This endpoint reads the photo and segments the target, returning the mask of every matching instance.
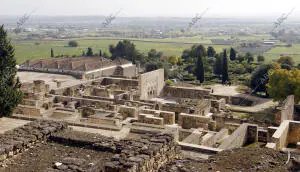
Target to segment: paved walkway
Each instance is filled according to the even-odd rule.
[[[32,121],[21,120],[19,119],[6,118],[4,117],[5,118],[0,118],[0,134],[3,134],[5,132],[21,126],[26,124]]]

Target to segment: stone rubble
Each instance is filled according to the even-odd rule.
[[[8,158],[12,157],[20,153],[33,146],[34,146],[35,143],[39,142],[46,141],[49,136],[54,133],[65,129],[68,127],[66,123],[60,122],[49,121],[39,120],[40,121],[35,121],[27,124],[23,126],[10,131],[6,132],[5,133],[0,135],[0,162],[2,162]]]
[[[85,137],[80,138],[76,136],[76,132],[70,131],[66,132],[57,133],[51,136],[50,140],[64,144],[68,145],[77,146],[83,146],[91,148],[89,149],[97,150],[103,152],[110,152],[115,154],[105,165],[105,172],[112,172],[124,171],[133,172],[145,172],[158,171],[161,166],[179,156],[180,149],[177,145],[174,139],[173,135],[164,133],[153,135],[146,135],[139,139],[126,139],[118,141],[112,139],[107,137],[102,137],[98,135],[89,134]],[[85,167],[81,167],[79,168],[90,170]],[[61,167],[58,168],[54,167],[56,171]]]

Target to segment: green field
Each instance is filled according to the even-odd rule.
[[[55,55],[70,55],[68,56],[77,55],[81,55],[83,50],[87,50],[87,47],[93,47],[94,53],[98,53],[100,49],[104,52],[109,52],[107,47],[111,44],[116,44],[120,40],[115,40],[104,38],[102,39],[78,39],[79,46],[75,48],[72,47],[68,47],[68,40],[54,41],[51,40],[47,41],[46,40],[40,41],[23,41],[13,42],[16,50],[15,52],[18,63],[22,63],[29,59],[35,59],[46,58],[50,57],[50,49],[53,48]],[[134,42],[138,50],[146,54],[150,49],[154,48],[158,51],[162,51],[166,56],[175,55],[180,56],[183,50],[191,47],[195,43],[210,43],[209,40],[199,40],[198,42],[194,39],[188,41],[184,39],[154,39],[138,40],[136,39],[131,42]],[[213,47],[219,52],[227,46],[218,45]]]
[[[18,63],[22,63],[29,59],[35,59],[46,58],[50,57],[50,50],[52,47],[56,55],[70,55],[68,56],[76,55],[81,55],[84,50],[86,51],[87,47],[93,47],[94,53],[98,53],[100,49],[104,52],[109,52],[107,47],[111,44],[115,44],[122,39],[102,38],[82,38],[77,40],[80,46],[75,48],[67,46],[69,40],[44,40],[24,41],[12,42],[14,45],[16,50],[15,52]],[[198,43],[205,44],[211,44],[211,41],[208,39],[202,39],[199,37],[185,37],[181,38],[177,38],[155,39],[129,39],[134,42],[138,50],[146,54],[149,50],[153,48],[158,51],[162,51],[167,56],[173,55],[180,56],[183,50],[189,48],[194,44]],[[276,47],[267,52],[264,56],[266,57],[266,62],[277,60],[281,54],[288,54],[294,58],[296,64],[300,63],[300,44],[295,44],[291,47]],[[230,48],[230,46],[218,45],[213,46],[217,52],[221,52],[223,48]]]
[[[272,61],[277,60],[283,53],[283,55],[287,55],[293,57],[294,60],[296,64],[300,64],[300,44],[293,44],[292,47],[277,47],[273,48],[265,54],[263,55],[265,56],[267,61]]]

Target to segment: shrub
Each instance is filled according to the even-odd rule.
[[[244,65],[240,64],[238,64],[235,69],[234,73],[241,74],[245,74],[246,72],[246,67],[245,69]]]
[[[73,40],[71,41],[69,41],[68,45],[71,47],[78,47],[78,42]]]
[[[263,55],[258,55],[257,57],[257,61],[260,62],[264,62],[265,60],[265,59]]]
[[[165,82],[167,86],[174,86],[174,82],[171,80],[166,80]]]
[[[282,64],[286,64],[292,66],[294,65],[294,61],[292,57],[288,56],[281,56],[279,60],[278,59],[278,63]]]

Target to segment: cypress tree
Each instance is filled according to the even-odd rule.
[[[209,46],[207,50],[207,56],[210,57],[215,57],[216,56],[216,52],[214,48],[211,46]]]
[[[12,115],[14,109],[18,104],[22,102],[23,95],[19,88],[20,88],[21,85],[18,78],[16,80],[15,78],[17,71],[16,65],[16,61],[14,57],[14,49],[7,37],[7,33],[4,29],[4,25],[0,26],[0,118],[4,116],[8,116]]]
[[[231,47],[230,52],[230,60],[232,61],[236,60],[236,58],[237,54],[235,49]]]
[[[204,72],[203,58],[201,54],[202,53],[200,53],[197,60],[197,68],[196,72],[198,73],[196,73],[197,79],[201,82],[199,83],[203,83],[205,79],[204,74],[205,70]]]
[[[52,48],[51,49],[51,55],[52,59],[54,56],[54,52]]]
[[[222,63],[223,53],[219,54],[216,54],[215,58],[216,58],[214,69],[214,74],[219,75],[223,74],[222,73],[223,67]]]
[[[227,81],[229,81],[228,72],[228,65],[227,52],[225,48],[223,51],[223,63],[222,78],[222,84],[223,84]]]
[[[102,56],[102,52],[103,51],[99,50],[99,56]]]
[[[93,52],[92,48],[89,47],[87,50],[86,56],[93,56]]]

